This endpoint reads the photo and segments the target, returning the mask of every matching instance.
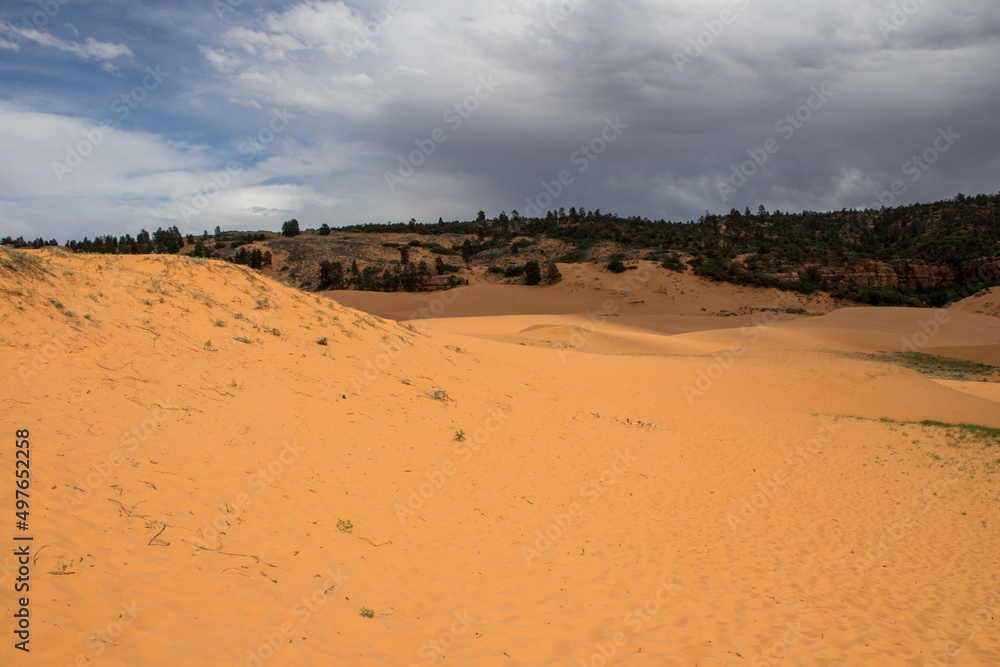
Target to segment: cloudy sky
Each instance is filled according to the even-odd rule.
[[[0,235],[68,239],[176,225],[185,233],[215,229],[273,229],[294,216],[306,227],[372,222],[474,218],[476,214],[578,207],[658,219],[687,220],[732,209],[832,210],[998,192],[1000,179],[1000,5],[994,0],[715,0],[704,2],[661,0],[510,0],[317,0],[276,2],[248,0],[7,0],[0,13]]]

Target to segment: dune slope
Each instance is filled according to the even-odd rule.
[[[297,292],[239,267],[174,257],[70,256],[44,251],[10,256],[0,269],[1,420],[8,431],[31,431],[31,553],[31,653],[13,648],[15,559],[1,556],[3,664],[44,665],[448,665],[854,665],[997,664],[1000,660],[1000,478],[1000,448],[992,431],[919,424],[923,420],[1000,427],[1000,406],[988,391],[977,394],[887,364],[775,341],[736,352],[710,331],[704,348],[680,355],[646,350],[599,354],[532,346],[381,319],[322,298]],[[0,493],[2,508],[13,515],[14,493],[9,481]],[[0,464],[13,471],[14,448],[3,447]]]

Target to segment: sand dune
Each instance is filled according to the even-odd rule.
[[[69,256],[44,250],[0,270],[0,335],[6,428],[31,430],[31,653],[13,648],[15,559],[0,557],[5,665],[853,665],[1000,665],[1000,478],[1000,446],[990,432],[922,425],[923,420],[1000,427],[995,385],[943,382],[849,353],[895,349],[936,311],[844,309],[818,299],[800,301],[815,317],[765,311],[779,296],[652,271],[648,283],[617,292],[621,306],[598,324],[591,317],[622,287],[582,266],[554,289],[475,285],[441,312],[418,313],[443,295],[335,295],[365,301],[389,320],[293,290],[236,266],[171,257]],[[920,349],[967,352],[966,359],[993,360],[999,340],[995,317],[969,309],[956,312]],[[13,514],[13,486],[7,481],[0,502]],[[14,449],[0,449],[1,465],[14,469]]]
[[[637,268],[621,274],[614,274],[588,265],[560,264],[562,281],[541,291],[538,287],[492,284],[481,270],[472,276],[470,285],[447,293],[407,294],[346,291],[332,291],[325,294],[352,307],[391,319],[408,320],[430,317],[463,317],[478,316],[575,314],[601,311],[618,315],[643,315],[667,313],[677,315],[729,314],[746,313],[763,308],[801,308],[818,313],[831,311],[839,307],[834,300],[824,295],[803,296],[772,289],[756,289],[712,282],[689,273],[681,274],[660,268],[652,261],[633,262]]]

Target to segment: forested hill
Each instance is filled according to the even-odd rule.
[[[877,210],[790,213],[747,209],[687,222],[654,221],[570,207],[527,218],[515,210],[489,218],[481,211],[475,221],[386,223],[338,227],[333,219],[300,231],[298,220],[285,221],[281,233],[222,231],[185,236],[175,227],[120,237],[104,236],[66,243],[74,252],[131,253],[179,253],[231,261],[278,274],[307,289],[423,290],[459,283],[475,267],[487,269],[491,280],[532,282],[557,280],[556,263],[598,262],[612,271],[625,271],[630,260],[654,260],[671,270],[690,270],[715,280],[812,292],[820,289],[842,298],[880,305],[941,305],[1000,282],[1000,194],[971,196],[959,195],[951,200]],[[2,239],[5,245],[57,245],[56,241],[12,239]]]
[[[697,221],[683,222],[652,221],[636,217],[628,218],[581,209],[552,211],[540,218],[522,218],[517,211],[490,220],[481,215],[477,222],[458,222],[377,224],[343,227],[344,231],[432,234],[474,234],[481,237],[544,236],[575,242],[612,241],[633,248],[683,251],[698,256],[735,258],[749,253],[756,256],[758,264],[766,262],[776,264],[825,263],[844,265],[866,260],[908,259],[935,265],[956,267],[971,259],[1000,256],[1000,194],[969,197],[961,195],[952,200],[880,210],[787,213],[760,208],[755,212],[734,210],[723,216],[707,214]]]
[[[789,213],[758,208],[757,212],[732,210],[725,216],[707,214],[697,221],[681,222],[654,221],[578,209],[550,211],[544,217],[524,218],[515,211],[487,220],[482,213],[476,222],[407,223],[353,226],[344,229],[360,232],[475,235],[486,246],[519,237],[556,239],[576,246],[556,261],[587,261],[589,250],[603,241],[618,244],[627,250],[648,250],[648,257],[676,267],[682,253],[695,272],[721,281],[782,287],[808,292],[823,289],[842,297],[882,305],[939,305],[1000,281],[1000,195],[959,196],[951,200],[876,210]]]

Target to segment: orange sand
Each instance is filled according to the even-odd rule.
[[[945,382],[845,353],[897,350],[929,327],[939,311],[861,308],[711,283],[646,265],[647,280],[622,287],[619,277],[586,267],[562,266],[565,282],[549,289],[473,284],[462,296],[338,294],[334,297],[405,322],[387,321],[225,264],[172,257],[74,256],[39,250],[36,268],[0,266],[0,342],[4,391],[0,419],[8,432],[0,506],[7,515],[0,569],[3,665],[858,665],[1000,665],[1000,449],[910,422],[928,419],[1000,427],[1000,397],[993,387]],[[13,434],[18,427],[31,430],[31,653],[14,649]],[[998,363],[1000,322],[961,303],[919,349]],[[805,307],[806,317],[758,309]]]

